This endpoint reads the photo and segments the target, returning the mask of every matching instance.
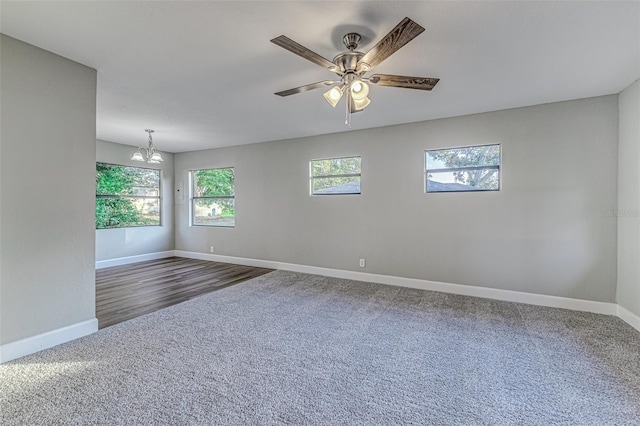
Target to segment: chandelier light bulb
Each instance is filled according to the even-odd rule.
[[[163,159],[160,153],[158,152],[154,152],[151,157],[150,160],[151,161],[159,162],[163,161]]]

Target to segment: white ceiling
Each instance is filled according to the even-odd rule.
[[[323,100],[322,89],[282,98],[272,93],[336,76],[268,41],[281,33],[331,60],[342,49],[341,36],[354,29],[364,35],[359,50],[366,51],[407,15],[427,30],[375,69],[379,73],[441,78],[433,92],[372,86],[370,107],[353,117],[352,129],[362,129],[620,92],[640,76],[640,2],[433,2],[223,1],[94,1],[1,1],[1,32],[98,70],[97,105],[97,138],[132,145],[145,145],[145,128],[155,128],[154,142],[158,148],[171,153],[345,131],[343,102],[334,110]]]

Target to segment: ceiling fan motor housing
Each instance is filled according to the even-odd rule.
[[[340,70],[341,74],[350,73],[357,73],[357,68],[358,62],[364,55],[364,53],[355,51],[351,51],[345,52],[339,54],[333,58],[333,62]]]
[[[361,39],[361,35],[357,33],[348,33],[343,36],[343,42],[348,50],[347,52],[343,52],[335,56],[332,61],[339,69],[341,74],[350,74],[348,73],[362,74],[363,72],[358,69],[358,62],[365,54],[356,50]]]

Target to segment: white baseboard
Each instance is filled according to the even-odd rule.
[[[530,293],[499,289],[472,286],[417,279],[319,267],[286,263],[282,262],[200,253],[176,250],[175,256],[205,260],[239,264],[250,266],[284,270],[369,282],[427,290],[520,303],[575,310],[608,315],[618,315],[616,303],[610,303]]]
[[[158,252],[118,258],[103,260],[95,262],[95,269],[101,269],[109,267],[117,266],[139,262],[158,259],[175,256],[175,250],[170,250],[168,251]]]
[[[247,258],[230,256],[194,252],[178,250],[174,251],[175,256],[180,257],[202,260],[206,260],[219,262],[230,263],[241,265],[274,269],[286,269],[279,266],[286,265],[288,264],[276,261],[271,261]]]
[[[636,315],[622,306],[617,304],[617,316],[626,322],[640,332],[640,316]]]
[[[174,256],[268,268],[340,278],[427,290],[535,305],[590,312],[617,316],[640,332],[640,317],[621,306],[614,303],[609,303],[490,288],[447,283],[425,280],[311,266],[274,261],[201,253],[175,250],[101,261],[96,262],[96,269]],[[98,319],[89,320],[0,346],[0,364],[91,334],[98,331]]]
[[[93,319],[85,321],[20,340],[0,345],[0,364],[49,348],[93,333],[98,331],[98,320],[94,317]]]

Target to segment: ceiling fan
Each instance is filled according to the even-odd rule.
[[[274,93],[283,97],[323,87],[334,86],[323,94],[325,98],[334,108],[346,93],[347,124],[350,124],[350,114],[361,111],[370,104],[368,84],[423,90],[432,90],[439,80],[438,78],[429,78],[382,74],[376,74],[366,77],[364,75],[423,32],[425,28],[406,17],[374,46],[366,54],[356,50],[361,39],[361,35],[357,33],[348,33],[342,38],[347,50],[338,54],[331,61],[303,46],[283,35],[273,38],[271,42],[338,75],[339,80],[326,80]]]

